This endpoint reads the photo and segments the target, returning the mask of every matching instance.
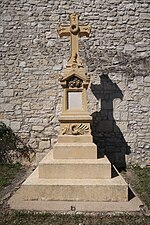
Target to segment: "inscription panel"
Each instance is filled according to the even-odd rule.
[[[68,110],[82,110],[82,92],[68,92]]]

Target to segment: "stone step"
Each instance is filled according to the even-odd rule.
[[[93,143],[57,143],[54,145],[53,154],[53,158],[56,159],[97,159],[97,148],[95,144]]]
[[[53,151],[50,151],[39,164],[39,178],[56,179],[110,179],[111,177],[111,164],[107,158],[106,157],[98,159],[53,159]]]
[[[21,195],[23,200],[28,200],[59,201],[91,201],[100,202],[98,201],[106,202],[110,201],[115,202],[119,202],[119,201],[123,202],[128,201],[128,186],[121,176],[119,175],[113,178],[109,179],[42,179],[38,177],[39,173],[39,168],[37,168],[27,179],[22,186],[18,191]]]
[[[93,139],[92,135],[59,135],[58,138],[58,143],[80,143],[80,145],[83,143],[93,143]]]

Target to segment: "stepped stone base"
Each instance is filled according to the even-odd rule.
[[[104,179],[111,178],[111,165],[109,161],[106,157],[99,159],[54,159],[53,156],[54,151],[50,151],[39,164],[39,178],[56,179]]]
[[[113,177],[111,177],[111,167],[110,163],[107,158],[91,160],[82,159],[78,160],[71,160],[53,159],[52,155],[54,151],[52,151],[43,159],[37,168],[27,179],[22,186],[18,192],[22,195],[23,200],[62,201],[84,201],[101,202],[124,202],[128,201],[128,186],[124,180],[119,174],[116,169],[116,175]]]

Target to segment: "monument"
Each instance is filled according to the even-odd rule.
[[[67,63],[67,65],[63,75],[60,79],[60,83],[63,89],[63,93],[62,112],[59,119],[60,123],[60,134],[58,138],[58,142],[55,146],[53,152],[53,158],[58,159],[95,159],[97,156],[97,150],[95,144],[93,144],[92,139],[90,128],[90,124],[91,118],[87,111],[87,105],[86,90],[88,87],[89,82],[89,78],[86,73],[81,60],[79,56],[78,47],[78,38],[84,35],[89,36],[90,32],[90,26],[78,26],[78,18],[79,16],[75,14],[70,14],[70,26],[60,26],[58,30],[60,37],[70,35],[71,39],[71,55]]]
[[[124,180],[117,171],[111,164],[107,158],[108,157],[97,158],[97,150],[96,146],[93,142],[90,126],[91,118],[87,110],[87,101],[86,92],[90,80],[86,73],[85,69],[79,56],[78,47],[78,38],[84,36],[84,35],[88,37],[90,33],[90,26],[79,25],[78,20],[79,16],[76,14],[70,14],[70,25],[66,26],[60,26],[58,30],[60,37],[66,36],[70,36],[71,40],[71,54],[63,74],[60,79],[60,83],[63,89],[62,113],[59,118],[60,124],[60,133],[58,137],[58,142],[55,144],[53,149],[44,157],[35,170],[22,185],[18,193],[21,193],[23,200],[28,200],[33,201],[37,200],[42,201],[80,201],[103,202],[124,202],[128,201],[128,186]]]

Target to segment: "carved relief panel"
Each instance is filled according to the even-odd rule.
[[[82,123],[73,123],[71,124],[62,124],[61,131],[62,131],[62,135],[84,135],[89,133],[90,132],[90,128],[89,125]]]
[[[83,81],[79,78],[76,76],[74,75],[68,79],[67,84],[67,88],[82,88]]]

